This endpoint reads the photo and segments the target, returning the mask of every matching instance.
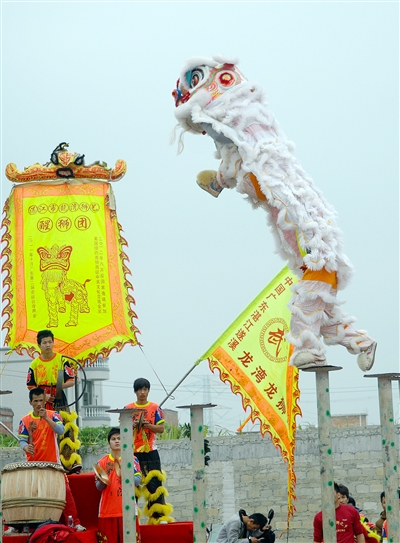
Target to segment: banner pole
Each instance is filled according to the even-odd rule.
[[[164,399],[159,405],[160,407],[171,397],[173,393],[182,383],[195,368],[198,364],[199,366],[200,361],[197,361],[193,366],[184,376],[172,390]]]

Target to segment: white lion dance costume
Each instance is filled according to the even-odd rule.
[[[238,192],[246,195],[254,208],[261,207],[267,212],[269,224],[273,232],[279,252],[291,268],[302,280],[294,287],[290,304],[291,318],[290,332],[286,337],[294,347],[290,364],[302,368],[326,365],[325,351],[321,339],[328,345],[341,344],[351,353],[358,355],[357,363],[363,371],[368,371],[374,363],[376,343],[365,331],[356,330],[352,325],[355,319],[342,313],[336,298],[337,290],[346,287],[354,269],[342,249],[342,233],[335,224],[337,214],[293,155],[293,144],[288,141],[268,107],[263,89],[257,84],[250,83],[237,68],[236,61],[213,57],[192,59],[186,63],[173,94],[176,106],[175,115],[182,129],[177,152],[183,152],[183,132],[207,134],[213,138],[217,150],[216,155],[221,161],[218,171],[201,171],[197,179],[199,186],[216,197],[225,188],[237,187]]]

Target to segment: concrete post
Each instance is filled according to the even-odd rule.
[[[341,367],[327,365],[303,370],[308,372],[312,371],[316,373],[317,408],[318,412],[318,430],[319,442],[321,489],[322,514],[323,524],[323,533],[324,541],[334,543],[337,541],[336,534],[336,522],[334,498],[334,484],[333,461],[331,437],[330,433],[331,427],[330,397],[329,390],[329,371],[334,371],[342,369]]]
[[[378,386],[380,413],[381,432],[382,440],[382,448],[384,471],[384,486],[386,502],[386,509],[388,529],[388,543],[396,543],[400,541],[399,512],[399,497],[398,493],[399,481],[399,473],[397,463],[397,453],[393,406],[392,381],[400,380],[400,374],[377,374],[363,376],[369,378],[374,377],[378,377]]]
[[[194,543],[206,543],[206,497],[204,449],[204,436],[203,413],[204,408],[216,407],[212,404],[204,404],[200,405],[178,406],[178,408],[190,408],[192,461],[193,495],[193,511]]]
[[[107,412],[120,414],[121,458],[122,456],[121,469],[122,491],[123,525],[123,534],[124,543],[136,543],[136,522],[134,472],[133,458],[134,454],[132,420],[132,414],[143,411],[142,409],[119,409],[115,410],[108,410]]]

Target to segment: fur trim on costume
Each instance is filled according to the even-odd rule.
[[[67,460],[60,452],[60,458],[62,463],[64,467],[68,468],[73,466],[76,462],[76,464],[80,464],[82,463],[82,459],[80,455],[74,452],[75,453],[72,453],[70,457]]]
[[[143,508],[143,514],[150,518],[148,519],[153,518],[155,513],[160,515],[164,515],[166,516],[170,515],[173,511],[173,508],[171,504],[167,504],[153,503],[149,509],[147,505]]]
[[[152,494],[150,494],[150,493],[146,487],[143,488],[143,490],[142,494],[146,500],[150,502],[154,502],[161,496],[168,497],[169,493],[166,487],[162,486],[159,486],[156,491]]]
[[[151,470],[142,481],[142,485],[147,485],[150,481],[151,479],[156,478],[161,482],[165,482],[167,477],[165,472],[163,469],[162,471],[156,470]]]
[[[175,522],[175,519],[169,516],[163,515],[163,516],[155,518],[156,517],[150,517],[147,522],[148,525],[158,525],[162,523],[164,524],[167,523],[167,524]]]
[[[174,112],[184,131],[201,132],[205,125],[210,126],[213,132],[230,140],[236,148],[241,160],[240,167],[236,177],[238,191],[254,199],[254,190],[249,191],[248,174],[252,173],[256,177],[261,191],[267,200],[261,204],[269,216],[269,223],[275,235],[278,251],[288,262],[290,268],[297,273],[304,262],[311,271],[324,269],[337,272],[338,289],[344,288],[353,274],[353,267],[343,251],[342,233],[336,225],[337,214],[293,155],[294,145],[288,140],[268,107],[265,93],[261,87],[242,78],[239,84],[233,86],[211,100],[211,94],[199,85],[190,99],[178,106]],[[229,166],[229,144],[219,142],[220,138],[214,137],[216,148],[223,161],[222,168]],[[302,251],[306,253],[303,257],[295,241],[296,231]],[[214,69],[214,61],[204,65]],[[239,73],[235,65],[231,72]],[[207,86],[208,81],[204,81],[202,85]]]

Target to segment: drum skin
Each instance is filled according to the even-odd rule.
[[[20,462],[6,465],[2,472],[1,495],[4,521],[6,524],[35,523],[51,519],[58,522],[66,503],[65,476],[63,468],[58,464],[47,462]]]

